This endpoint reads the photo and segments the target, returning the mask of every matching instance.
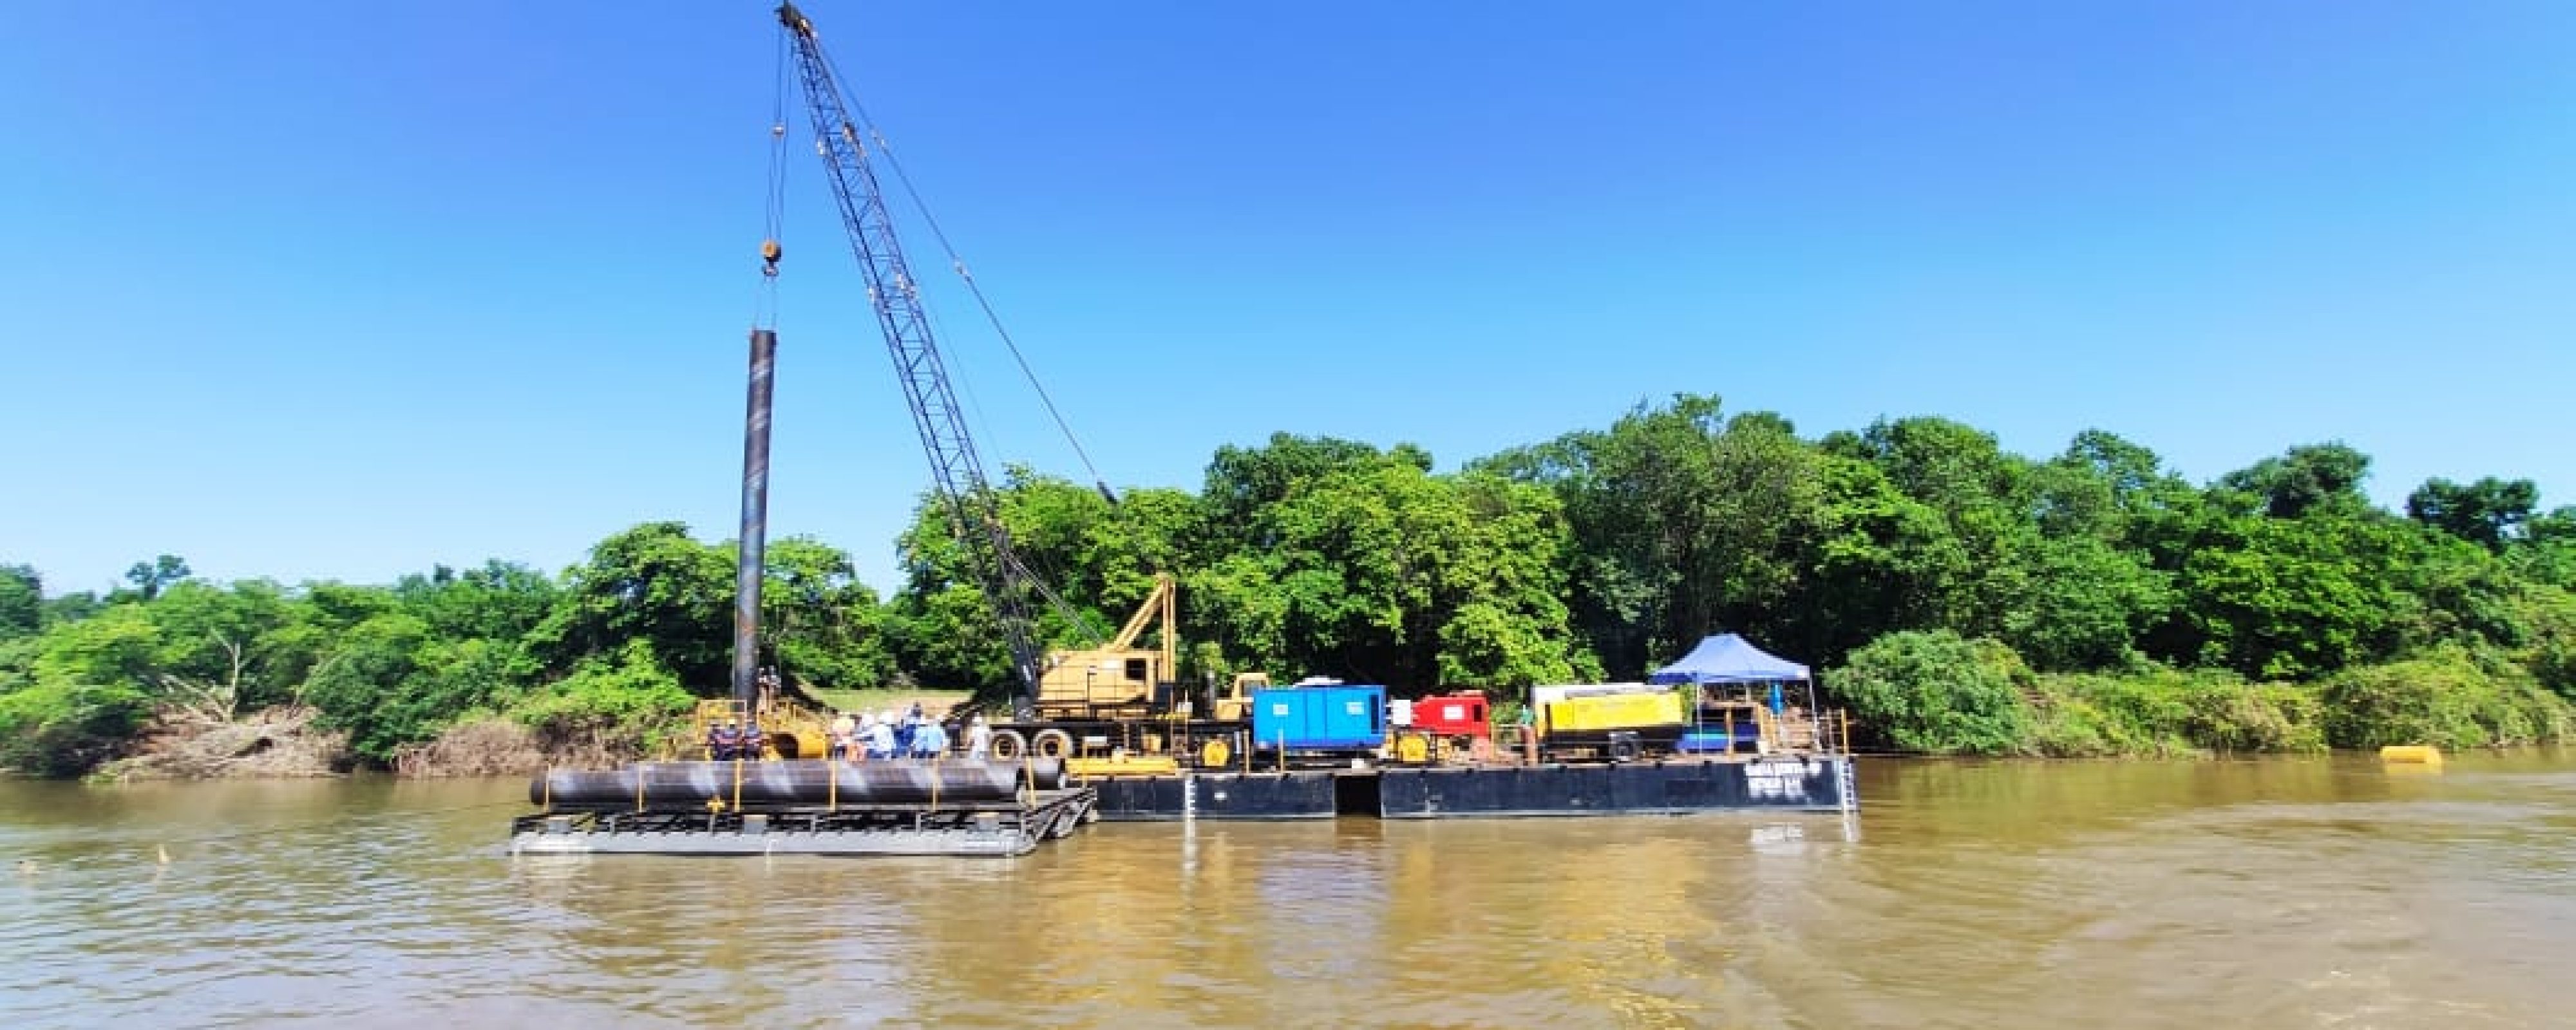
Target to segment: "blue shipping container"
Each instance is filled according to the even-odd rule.
[[[1376,749],[1384,744],[1386,688],[1377,684],[1263,688],[1254,692],[1253,726],[1256,749],[1275,750],[1284,745],[1290,751]]]

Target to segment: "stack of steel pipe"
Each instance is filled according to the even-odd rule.
[[[930,804],[936,802],[986,802],[1011,799],[1022,789],[1051,790],[1062,788],[1066,770],[1061,760],[1035,758],[1006,761],[873,762],[781,761],[639,763],[615,770],[550,770],[534,779],[529,790],[531,804],[573,809],[704,807],[712,799],[749,810],[765,807],[816,807],[834,804]]]

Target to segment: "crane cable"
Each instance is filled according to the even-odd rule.
[[[1106,482],[1035,373],[996,310],[920,195],[887,137],[859,101],[845,95],[844,99],[907,197],[996,332],[1091,478],[1099,495],[1110,505],[1111,519],[1131,524],[1134,516]],[[1040,577],[1031,577],[1039,592],[1096,645],[1104,637],[1087,612],[1064,601]],[[1138,559],[1158,573],[1168,572],[1159,556],[1146,552],[1140,534],[1133,536]],[[835,81],[847,81],[827,52],[822,56]]]
[[[1129,512],[1108,484],[1025,357],[1015,339],[914,184],[890,142],[862,104],[845,93],[839,98],[875,147],[924,224],[998,336],[1057,427],[1091,478],[1099,495],[1108,503],[1113,519],[1129,518]],[[1103,635],[1092,614],[1068,601],[1050,586],[1044,577],[1028,573],[1023,559],[1023,578],[1071,627],[1097,644]],[[830,54],[817,46],[816,53],[833,83],[849,82]],[[782,111],[786,86],[783,70],[780,84]],[[1147,556],[1147,563],[1159,568],[1161,563]],[[782,27],[782,43],[789,39]],[[998,510],[987,517],[999,518]],[[935,313],[924,313],[935,320]]]
[[[753,328],[774,330],[778,312],[776,285],[780,259],[784,254],[779,240],[783,232],[787,169],[786,147],[788,139],[787,110],[789,55],[790,40],[783,25],[779,30],[774,71],[773,113],[769,125],[770,141],[764,209],[764,232],[761,247],[762,265],[760,283],[756,292]]]
[[[1100,492],[1115,510],[1119,501],[1035,373],[1003,321],[917,190],[886,136],[859,102],[845,96],[849,109],[870,138],[921,219],[943,251],[956,275],[962,280],[1032,388]],[[846,81],[828,54],[822,55],[835,81]]]

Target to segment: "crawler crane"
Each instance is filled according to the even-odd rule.
[[[1047,757],[1116,758],[1124,767],[1129,756],[1183,756],[1199,764],[1223,765],[1241,752],[1248,691],[1267,682],[1256,672],[1209,691],[1202,709],[1176,684],[1175,583],[1159,573],[1152,593],[1107,646],[1042,655],[1034,636],[1031,610],[1039,598],[1057,607],[1074,626],[1086,621],[1024,565],[1001,518],[923,304],[920,284],[902,250],[869,150],[885,145],[854,112],[812,23],[792,2],[777,7],[821,163],[925,452],[949,529],[964,547],[1009,651],[1018,695],[1009,716],[994,725],[994,755],[1005,759],[1025,752]],[[1149,628],[1159,632],[1157,649],[1135,646]],[[774,266],[779,251],[773,239],[763,255]]]

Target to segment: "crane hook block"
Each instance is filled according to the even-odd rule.
[[[760,250],[764,265],[764,273],[773,276],[777,274],[777,266],[783,254],[782,246],[774,238],[763,240]]]

